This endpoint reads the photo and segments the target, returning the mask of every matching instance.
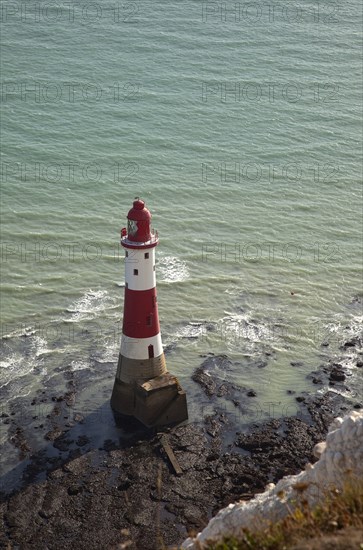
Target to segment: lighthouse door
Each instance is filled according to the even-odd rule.
[[[149,358],[153,358],[154,356],[154,349],[153,345],[150,344],[148,347],[148,354]]]

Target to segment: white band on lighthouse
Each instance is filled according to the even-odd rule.
[[[125,279],[126,287],[132,290],[147,290],[156,287],[155,264],[155,248],[151,248],[149,249],[126,249],[125,254]]]
[[[163,353],[163,349],[160,331],[157,335],[150,338],[132,338],[122,334],[120,353],[125,357],[132,359],[141,359],[149,358],[150,352],[153,357],[157,357]]]

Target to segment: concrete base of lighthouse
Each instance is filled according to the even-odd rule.
[[[132,416],[136,418],[147,427],[161,426],[178,423],[182,422],[188,418],[186,395],[182,389],[176,377],[168,372],[148,380],[138,380],[133,383],[125,383],[116,378],[111,399],[111,405],[114,411],[125,415]]]

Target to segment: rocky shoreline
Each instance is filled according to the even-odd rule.
[[[251,389],[239,387],[213,376],[214,364],[228,361],[227,356],[214,356],[209,354],[192,376],[202,391],[211,400],[214,412],[198,422],[164,430],[182,473],[176,472],[161,442],[161,434],[130,426],[128,436],[117,443],[105,437],[101,446],[91,448],[86,420],[78,412],[71,419],[68,414],[76,393],[72,380],[65,395],[48,397],[53,401],[53,409],[40,428],[45,432],[46,448],[32,454],[23,429],[4,413],[2,420],[9,423],[14,445],[18,448],[20,458],[28,457],[26,467],[19,471],[15,468],[11,475],[20,477],[20,487],[11,493],[0,492],[0,546],[6,548],[71,549],[127,548],[145,550],[180,545],[187,536],[201,530],[219,509],[242,498],[246,500],[263,491],[267,483],[276,482],[284,475],[295,474],[308,462],[315,462],[312,451],[315,444],[324,439],[332,419],[353,408],[360,409],[362,404],[334,390],[340,389],[349,394],[348,375],[341,363],[329,362],[310,375],[314,384],[330,384],[331,389],[320,395],[297,395],[298,415],[282,418],[273,418],[241,428],[238,417],[221,408],[217,397],[222,397],[231,406],[239,410],[256,397]],[[359,357],[355,368],[361,373],[362,361]],[[361,341],[351,344],[361,349]]]

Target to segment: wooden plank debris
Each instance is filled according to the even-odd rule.
[[[170,445],[169,439],[167,435],[166,434],[162,434],[160,438],[160,440],[161,444],[165,451],[175,472],[178,476],[182,474],[182,470],[172,449]]]

